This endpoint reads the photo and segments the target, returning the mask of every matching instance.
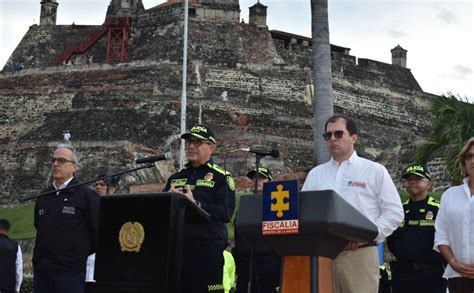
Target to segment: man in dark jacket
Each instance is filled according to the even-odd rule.
[[[10,222],[5,219],[0,219],[0,293],[19,293],[23,277],[23,262],[21,249],[17,242],[10,239],[7,235],[10,229]]]
[[[76,153],[73,146],[62,144],[57,147],[51,159],[51,172],[53,179],[52,185],[42,192],[52,191],[52,193],[39,197],[36,201],[34,219],[34,225],[37,230],[36,241],[33,256],[34,278],[34,293],[84,293],[84,288],[87,256],[94,252],[97,235],[99,200],[98,194],[89,188],[84,186],[76,187],[65,190],[60,189],[79,183],[74,176],[79,167]]]
[[[189,200],[210,214],[211,221],[203,224],[186,224],[184,230],[183,267],[182,271],[183,281],[183,292],[189,293],[216,292],[223,292],[223,269],[224,261],[222,252],[227,244],[227,232],[225,224],[230,221],[235,207],[235,187],[232,175],[222,168],[212,162],[211,156],[216,149],[216,139],[214,133],[208,127],[201,125],[196,125],[187,133],[183,134],[180,138],[185,139],[188,164],[181,170],[172,175],[168,180],[164,191],[177,192],[185,194]]]
[[[236,263],[237,271],[237,293],[243,293],[248,292],[250,269],[252,270],[251,292],[257,293],[261,292],[269,293],[278,292],[280,284],[281,266],[281,257],[276,254],[271,247],[257,242],[251,244],[247,239],[240,237],[236,232],[235,239],[235,245],[233,252]],[[257,191],[263,192],[263,184],[273,179],[271,171],[267,168],[259,166],[258,170],[253,170],[247,173],[247,177],[254,182],[257,175],[258,177],[258,182]]]
[[[432,186],[431,176],[425,165],[415,164],[407,167],[402,177],[405,181],[405,186],[407,191],[410,195],[410,199],[403,203],[405,215],[404,220],[400,226],[392,235],[387,238],[387,245],[391,253],[395,256],[396,260],[390,263],[390,267],[392,272],[392,293],[442,293],[446,292],[446,282],[442,277],[444,270],[444,261],[440,254],[433,249],[435,226],[434,226],[440,205],[438,200],[428,195],[428,191]]]

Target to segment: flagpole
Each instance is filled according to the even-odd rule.
[[[181,105],[180,130],[181,134],[185,133],[186,129],[186,114],[187,100],[186,91],[187,69],[187,58],[188,36],[188,15],[189,5],[188,0],[184,0],[184,25],[183,48],[183,59],[182,78],[182,82]],[[180,153],[179,155],[180,169],[184,168],[185,154],[185,142],[182,138],[180,141]]]

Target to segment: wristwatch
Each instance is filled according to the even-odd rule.
[[[199,201],[195,201],[195,205],[200,208],[201,208],[201,203]]]

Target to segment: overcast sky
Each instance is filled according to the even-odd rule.
[[[467,97],[474,103],[474,5],[472,0],[448,0],[442,1],[422,0],[329,0],[329,12],[330,42],[336,45],[351,48],[350,54],[360,58],[367,58],[391,64],[391,55],[390,50],[399,44],[407,51],[407,67],[411,69],[415,77],[425,92],[440,94],[450,91],[462,97]],[[1,69],[31,24],[39,24],[40,0],[0,0],[0,67]],[[310,0],[261,0],[260,2],[268,7],[267,23],[270,28],[311,37],[311,23]],[[110,0],[56,0],[59,4],[58,9],[57,24],[71,24],[98,25],[102,23]],[[241,16],[248,23],[248,7],[255,4],[257,0],[240,0]],[[162,0],[142,0],[146,10],[165,1]]]

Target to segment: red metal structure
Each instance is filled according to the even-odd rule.
[[[130,17],[111,17],[107,19],[109,21],[108,28],[107,50],[106,53],[106,62],[117,61],[125,61],[128,57],[128,42],[130,37],[131,29],[131,21]]]
[[[60,56],[57,63],[60,65],[64,65],[76,54],[82,54],[84,53],[107,33],[107,40],[106,55],[105,62],[120,61],[125,61],[128,57],[128,46],[131,30],[131,17],[108,17],[102,26],[96,31],[91,34],[82,42],[78,44],[76,43],[71,44]]]

